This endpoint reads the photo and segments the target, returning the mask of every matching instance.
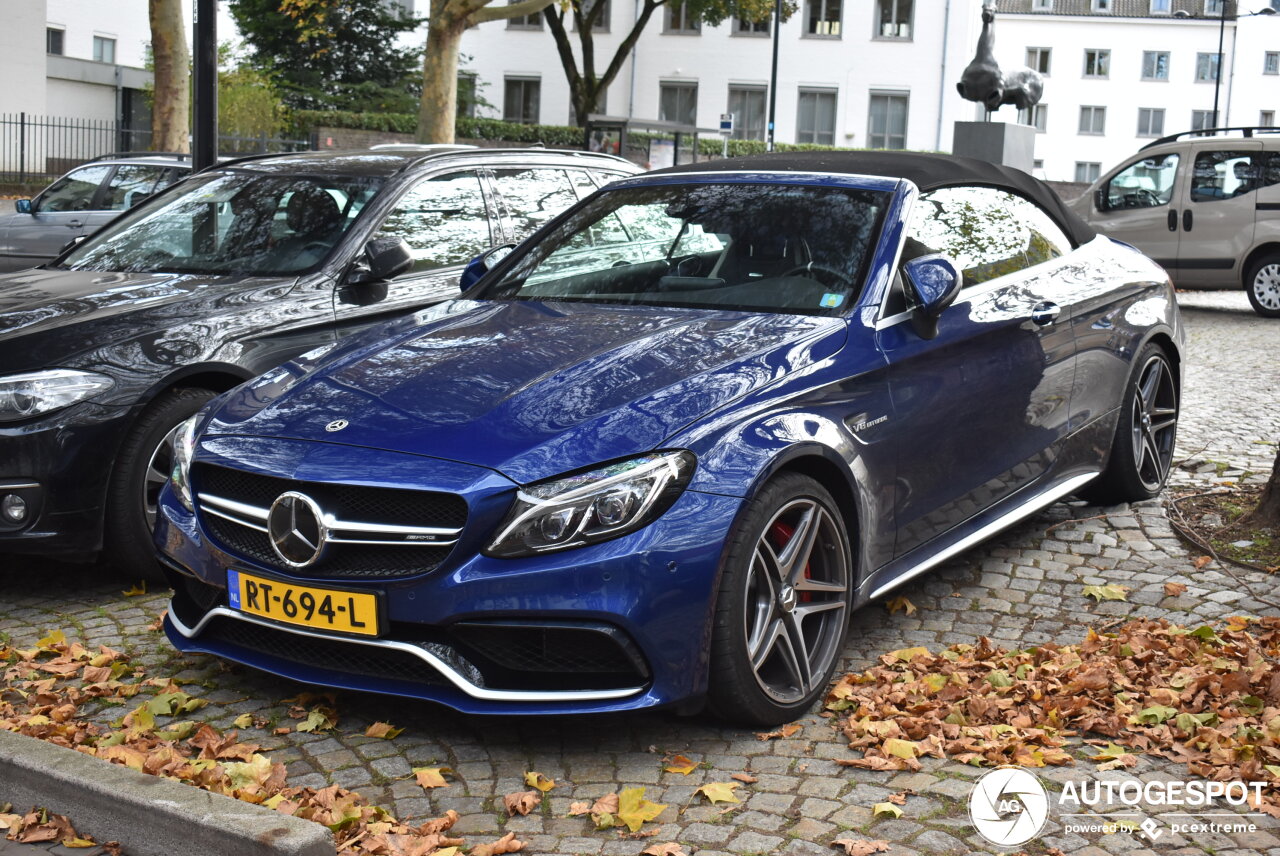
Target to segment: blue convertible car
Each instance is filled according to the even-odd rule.
[[[1167,274],[1133,248],[1094,234],[1037,181],[1017,171],[945,156],[851,153],[753,157],[671,169],[614,182],[556,219],[500,261],[461,296],[325,352],[313,352],[225,395],[182,426],[155,536],[175,590],[165,627],[174,644],[312,683],[428,699],[475,713],[618,711],[664,705],[711,710],[756,725],[796,718],[820,696],[838,662],[851,611],[1048,504],[1074,494],[1109,503],[1152,497],[1164,487],[1176,433],[1183,332]]]

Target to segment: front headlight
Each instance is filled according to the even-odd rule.
[[[519,489],[514,507],[498,528],[498,534],[484,551],[490,555],[504,558],[533,555],[577,547],[622,536],[645,526],[667,510],[688,484],[695,467],[694,454],[683,450],[654,453],[580,474]]]
[[[50,369],[40,371],[0,377],[0,421],[13,421],[27,419],[65,407],[110,389],[115,385],[110,377],[92,372],[67,369]]]
[[[187,511],[194,512],[194,501],[190,485],[189,474],[192,456],[194,452],[196,439],[196,428],[201,415],[197,414],[186,420],[178,426],[173,442],[173,468],[170,480],[173,491]]]

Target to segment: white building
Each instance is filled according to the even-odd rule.
[[[1001,0],[997,24],[997,56],[1003,68],[1033,63],[1046,73],[1045,94],[1038,115],[1022,119],[1044,126],[1035,146],[1040,175],[1053,180],[1085,179],[1126,156],[1152,138],[1211,124],[1222,0]],[[779,142],[814,142],[851,147],[950,150],[953,122],[982,118],[981,108],[959,98],[954,85],[973,56],[980,27],[981,0],[800,0],[800,9],[781,26],[776,136]],[[771,51],[768,25],[730,20],[718,26],[689,27],[677,5],[656,14],[608,91],[599,112],[715,127],[722,112],[736,114],[736,136],[764,139]],[[546,23],[536,18],[486,23],[465,33],[461,49],[485,99],[494,103],[502,119],[570,125],[569,90]],[[1225,20],[1218,124],[1272,124],[1280,102],[1280,15]],[[606,24],[595,33],[597,70],[603,69],[633,22],[636,4],[606,0]],[[1240,14],[1267,8],[1278,0],[1242,0]],[[1001,121],[1018,121],[1010,107],[995,115]]]

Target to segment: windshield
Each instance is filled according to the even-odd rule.
[[[380,179],[333,177],[276,176],[246,171],[195,176],[161,199],[117,220],[70,253],[61,266],[75,270],[271,275],[293,275],[317,266],[339,241],[382,184]]]
[[[503,277],[475,296],[491,299],[555,300],[810,314],[841,314],[857,296],[889,193],[833,187],[775,184],[724,183],[631,187],[601,192],[520,257]]]

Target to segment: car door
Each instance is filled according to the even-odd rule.
[[[1181,198],[1177,196],[1180,174],[1185,168],[1185,154],[1176,151],[1144,156],[1127,164],[1101,184],[1092,203],[1094,212],[1089,221],[1097,231],[1137,247],[1172,274],[1177,270],[1179,251]]]
[[[1178,285],[1238,284],[1238,263],[1247,255],[1253,244],[1262,144],[1254,141],[1233,140],[1209,147],[1197,148],[1186,180],[1182,184],[1182,206],[1177,279]]]
[[[1069,294],[1052,274],[1071,247],[1065,235],[1039,207],[1024,198],[988,187],[953,187],[924,194],[914,206],[902,261],[939,252],[955,261],[965,280],[957,301],[940,315],[937,337],[926,340],[914,332],[905,312],[879,325],[878,342],[889,363],[889,385],[899,440],[895,513],[898,521],[897,555],[904,554],[1034,483],[1051,469],[1056,449],[1067,436],[1074,369],[1074,344],[1066,310]]]
[[[69,241],[84,234],[102,185],[113,169],[108,165],[90,165],[72,171],[56,181],[32,201],[32,214],[17,216],[10,224],[3,254],[15,257],[32,266],[48,261],[58,255]]]
[[[563,168],[545,166],[517,167],[496,168],[492,172],[492,180],[501,205],[502,220],[507,240],[519,243],[579,200],[568,174]]]
[[[424,178],[405,189],[388,211],[374,236],[401,238],[409,245],[414,261],[411,270],[387,283],[386,293],[371,301],[369,287],[340,286],[335,290],[334,307],[339,335],[345,335],[377,322],[457,295],[459,279],[466,264],[478,254],[504,241],[483,186],[481,170],[474,168],[452,170]]]

